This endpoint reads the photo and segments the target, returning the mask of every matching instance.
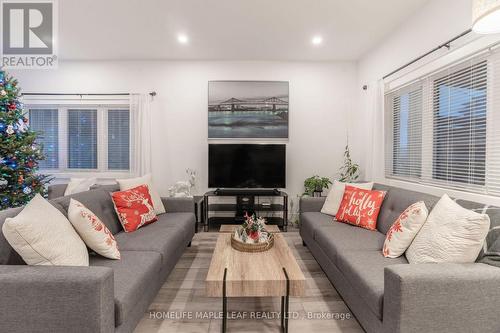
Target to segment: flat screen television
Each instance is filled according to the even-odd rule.
[[[209,175],[208,188],[236,188],[277,189],[286,187],[286,144],[209,144]]]

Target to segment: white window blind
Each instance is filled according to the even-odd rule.
[[[128,109],[113,109],[107,111],[108,121],[108,170],[129,170],[130,160],[130,113]]]
[[[500,195],[500,54],[498,49],[491,49],[472,56],[467,59],[420,78],[407,86],[386,92],[385,114],[386,134],[386,177],[403,179],[408,181],[490,195]]]
[[[43,169],[59,169],[59,128],[58,109],[35,109],[29,111],[29,117],[31,125],[31,129],[38,133],[39,133],[38,141],[43,147],[45,158],[46,159],[39,162],[39,167]]]
[[[46,160],[40,162],[40,172],[53,175],[62,174],[66,177],[80,173],[84,173],[88,176],[106,177],[105,173],[111,177],[124,177],[130,173],[130,162],[133,157],[131,141],[132,127],[129,106],[124,104],[97,104],[93,105],[88,101],[66,100],[59,104],[37,100],[38,103],[27,104],[30,125],[39,135],[37,141],[42,144]]]
[[[421,175],[422,133],[422,87],[419,83],[400,90],[388,95],[386,104],[390,110],[390,114],[388,127],[393,128],[393,131],[389,132],[391,136],[390,139],[393,145],[387,163],[386,168],[391,175],[410,178],[419,178]]]
[[[98,158],[97,153],[97,130],[97,110],[87,109],[68,109],[68,149],[67,153],[68,159],[68,168],[73,169],[88,170],[97,169],[97,162]]]

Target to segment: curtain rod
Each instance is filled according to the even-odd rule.
[[[29,92],[31,93],[20,93],[24,96],[32,96],[36,95],[41,96],[129,96],[132,94],[130,93],[33,93]],[[150,96],[154,97],[158,94],[154,91],[149,93]]]
[[[409,66],[415,63],[433,53],[445,47],[449,50],[451,46],[450,44],[460,38],[472,32],[472,29],[469,29],[447,41],[424,54],[412,60],[406,64],[400,67],[395,70],[384,76],[383,75],[383,79],[385,79],[400,71]]]

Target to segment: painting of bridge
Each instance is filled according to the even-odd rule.
[[[208,137],[212,139],[221,138],[288,138],[288,123],[289,109],[288,82],[278,81],[209,81],[208,119]]]

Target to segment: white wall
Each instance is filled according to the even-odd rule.
[[[366,83],[373,90],[373,82],[379,80],[388,73],[466,30],[471,27],[471,0],[431,0],[374,49],[368,52],[358,63],[357,93],[359,97],[350,124],[350,133],[359,133],[352,140],[353,156],[359,159],[362,167],[370,174],[375,181],[406,188],[438,195],[446,192],[456,197],[492,204],[500,205],[500,198],[472,194],[442,189],[387,179],[384,178],[384,158],[382,149],[376,149],[373,167],[368,151],[367,142],[370,146],[373,140],[376,147],[383,148],[384,142],[380,119],[375,125],[370,122],[370,91],[364,91],[360,88]],[[443,55],[447,52],[443,50],[414,66],[415,68],[430,60]],[[371,136],[372,129],[376,134]]]
[[[104,93],[157,91],[158,95],[153,102],[154,129],[153,136],[153,176],[161,194],[165,195],[169,186],[176,181],[186,179],[185,168],[195,168],[198,172],[198,192],[202,193],[207,188],[207,89],[209,80],[282,80],[290,82],[290,123],[287,156],[287,190],[291,197],[303,192],[303,179],[315,174],[333,177],[341,165],[349,114],[353,111],[353,102],[356,96],[356,67],[354,63],[344,62],[335,63],[289,62],[179,62],[144,61],[130,62],[110,61],[88,62],[60,62],[58,71],[16,71],[12,73],[18,78],[24,92]]]

